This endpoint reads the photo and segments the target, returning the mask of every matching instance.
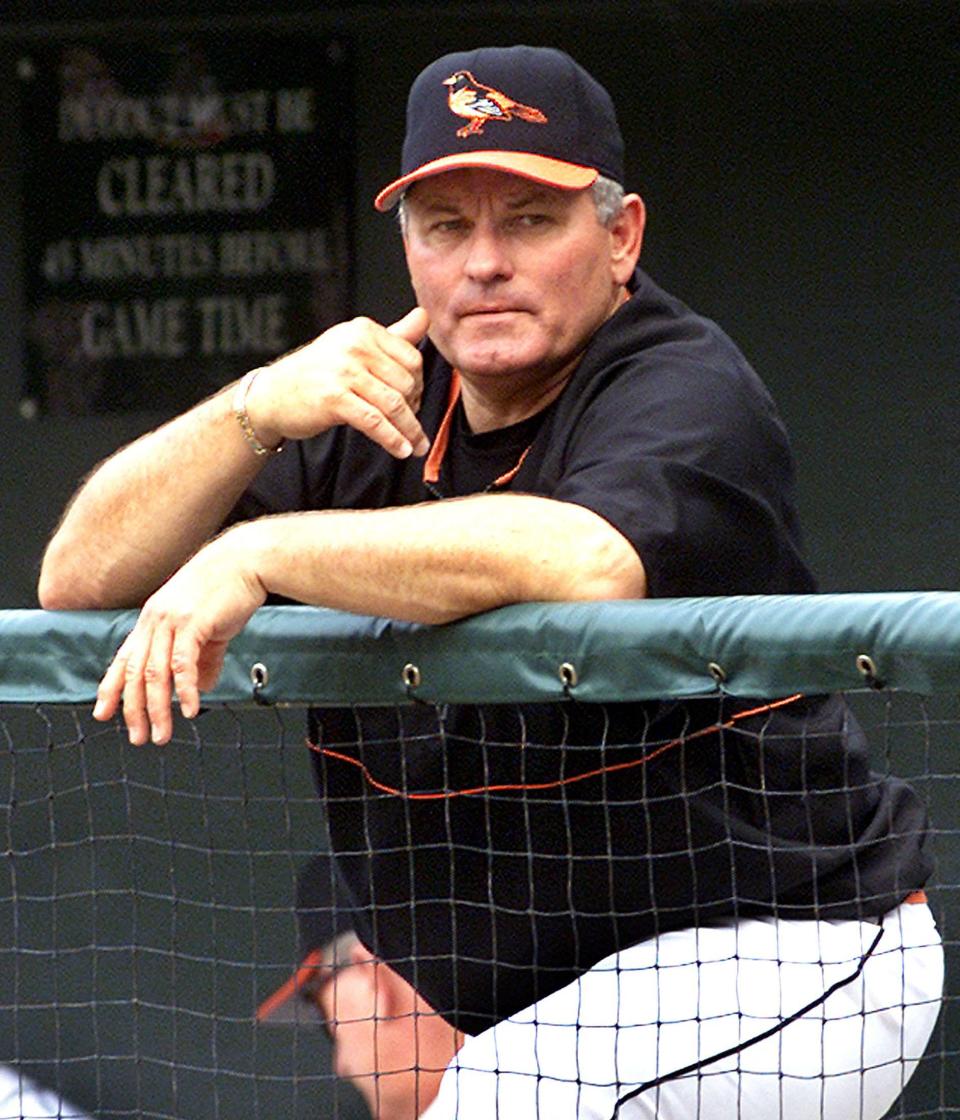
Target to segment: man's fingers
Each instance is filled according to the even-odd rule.
[[[396,353],[390,353],[390,347],[374,348],[341,372],[342,384],[353,385],[360,383],[368,376],[397,391],[414,409],[418,408],[423,386],[422,365],[420,353],[398,339],[393,339],[384,333],[379,337],[389,339]],[[413,359],[404,363],[403,359],[411,355]]]
[[[422,359],[420,353],[401,339],[382,332],[379,338],[393,342],[371,355],[365,368],[355,368],[352,374],[351,390],[378,409],[401,433],[409,443],[413,452],[419,455],[426,454],[429,444],[416,415],[420,408],[423,385]],[[392,453],[397,454],[397,449],[387,447]],[[411,450],[404,450],[399,454],[407,455]]]
[[[392,333],[387,329],[381,329],[373,339],[369,340],[367,348],[363,352],[369,371],[402,385],[407,375],[412,376],[419,383],[422,379],[422,355],[415,345]]]
[[[357,430],[398,458],[408,458],[412,453],[425,454],[429,447],[429,442],[413,412],[405,403],[398,407],[394,398],[388,395],[386,387],[371,381],[344,398],[340,409],[341,421]]]
[[[210,641],[200,648],[197,663],[197,685],[199,690],[206,691],[214,688],[222,672],[228,645],[227,641]]]
[[[139,632],[139,624],[129,642],[124,668],[124,677],[122,695],[123,717],[127,728],[129,742],[134,745],[144,745],[149,739],[149,722],[146,709],[146,690],[144,676],[146,660],[149,649],[149,637]]]
[[[122,697],[123,714],[130,741],[133,745],[143,745],[149,740],[159,745],[167,743],[172,736],[172,696],[175,691],[183,716],[193,718],[199,713],[198,662],[201,651],[201,642],[189,627],[178,630],[175,636],[169,626],[160,624],[151,632],[147,650],[128,639],[109,666],[99,685],[93,715],[98,721],[107,721],[118,711]]]
[[[121,702],[131,744],[166,743],[174,733],[173,692],[185,717],[192,718],[200,712],[199,690],[213,687],[229,641],[240,631],[267,595],[258,575],[245,563],[249,549],[237,542],[241,527],[235,527],[206,544],[144,604],[136,625],[102,677],[94,715],[103,721],[112,717]]]
[[[411,344],[416,345],[425,337],[429,326],[429,315],[424,308],[417,306],[397,321],[386,328],[389,333],[401,337]]]
[[[423,387],[423,360],[417,345],[426,334],[429,318],[424,309],[417,307],[388,327],[362,316],[332,327],[310,343],[272,364],[253,383],[247,399],[248,414],[255,431],[293,439],[308,438],[341,423],[350,424],[357,409],[345,400],[355,392],[384,414],[387,423],[369,418],[359,429],[367,434],[372,423],[381,434],[370,436],[397,457],[426,453],[429,445],[416,418]],[[381,392],[363,386],[372,378],[382,384]],[[399,432],[399,436],[389,432],[390,424]]]
[[[362,375],[355,379],[351,396],[360,406],[359,416],[363,417],[365,407],[369,405],[367,434],[385,447],[393,454],[405,457],[411,453],[425,454],[429,447],[429,442],[417,417],[416,412],[420,402],[419,388],[409,396],[393,386],[374,376]],[[400,439],[394,438],[394,431]]]
[[[93,712],[93,717],[99,721],[107,721],[112,718],[118,708],[125,678],[126,656],[122,645],[103,677],[98,687],[96,703]]]
[[[129,741],[135,745],[142,745],[151,740],[159,745],[168,742],[172,734],[171,689],[171,654],[173,635],[171,627],[162,621],[149,625],[142,619],[121,646],[100,682],[93,714],[100,721],[110,720],[122,705]]]
[[[156,626],[151,636],[150,646],[143,670],[146,710],[151,740],[158,745],[167,743],[172,735],[170,659],[174,636],[169,625],[161,623]]]
[[[415,347],[421,342],[426,335],[429,327],[429,316],[425,309],[419,306],[414,308],[398,321],[390,325],[386,331],[387,337],[396,337]],[[422,356],[418,350],[416,356],[407,367],[415,378],[413,390],[407,392],[406,397],[413,413],[418,412],[423,384]],[[404,428],[404,433],[408,438],[413,451],[416,455],[425,455],[429,449],[429,442],[417,420],[414,427],[409,432]]]
[[[174,641],[170,663],[175,690],[182,714],[186,718],[192,719],[198,714],[200,706],[198,671],[198,662],[201,652],[201,644],[193,631],[186,628],[178,632]]]

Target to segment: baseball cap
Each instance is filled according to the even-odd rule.
[[[521,46],[487,47],[445,55],[425,68],[414,81],[409,94],[400,176],[376,195],[375,206],[380,211],[390,210],[408,186],[426,177],[457,168],[482,168],[506,171],[553,187],[584,190],[601,175],[623,183],[623,143],[612,100],[605,88],[567,54],[554,48]]]
[[[329,852],[312,858],[297,875],[296,906],[301,962],[289,979],[261,1003],[256,1012],[257,1021],[261,1023],[323,1025],[323,1017],[314,996],[319,987],[339,969],[349,962],[349,952],[355,942],[353,905],[349,895],[337,874]]]

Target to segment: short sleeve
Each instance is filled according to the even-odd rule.
[[[657,597],[802,592],[814,589],[801,555],[793,498],[792,463],[785,432],[761,383],[738,368],[729,371],[675,364],[629,368],[608,382],[583,411],[567,445],[562,473],[552,497],[586,506],[611,523],[632,543],[645,566],[650,594]]]

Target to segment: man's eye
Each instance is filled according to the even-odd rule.
[[[531,228],[549,223],[549,216],[545,214],[531,212],[518,215],[516,219],[517,224],[524,228]]]

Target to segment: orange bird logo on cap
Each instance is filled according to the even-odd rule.
[[[470,121],[467,125],[456,130],[459,138],[482,134],[484,126],[488,121],[507,122],[515,118],[534,123],[546,123],[548,118],[538,109],[516,101],[500,91],[481,83],[468,71],[461,70],[456,72],[442,82],[449,87],[448,105],[453,113]]]

